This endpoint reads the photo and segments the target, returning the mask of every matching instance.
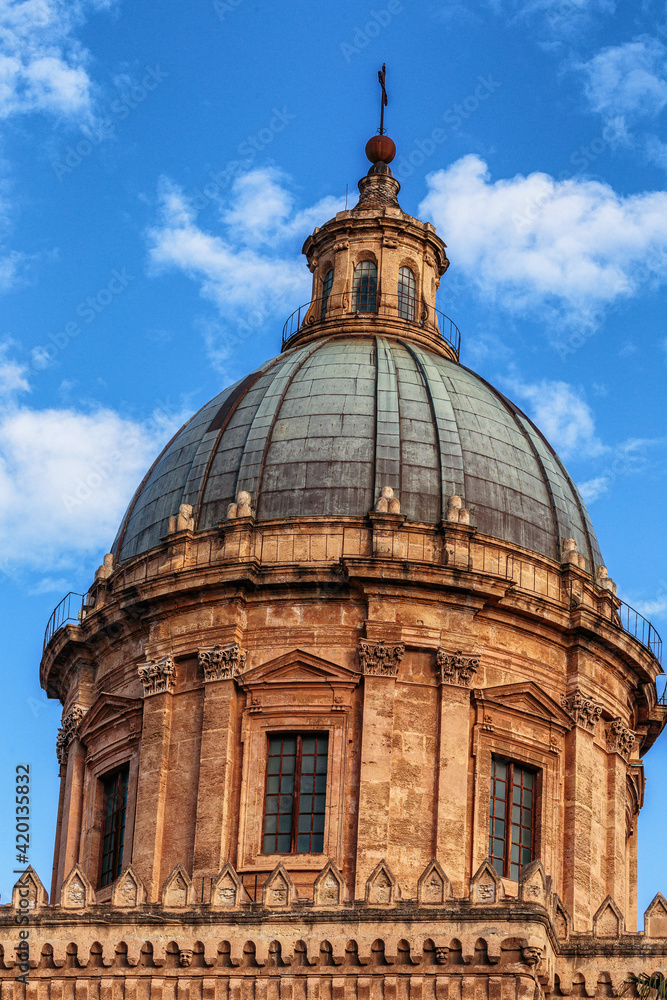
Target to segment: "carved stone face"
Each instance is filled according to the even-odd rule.
[[[441,964],[446,964],[448,956],[449,951],[449,947],[436,947],[435,952],[436,964],[443,965]]]
[[[542,948],[538,947],[531,947],[527,946],[522,948],[522,955],[523,963],[532,967],[537,966],[541,960],[542,956]]]
[[[181,967],[189,967],[192,962],[193,954],[192,950],[181,950],[179,953],[179,962]]]

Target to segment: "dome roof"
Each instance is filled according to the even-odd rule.
[[[251,493],[257,519],[318,516],[364,516],[373,506],[382,486],[392,486],[407,519],[434,524],[441,522],[449,496],[460,494],[480,532],[524,547],[560,561],[562,540],[573,537],[592,568],[602,563],[598,544],[580,495],[553,449],[526,415],[487,382],[457,362],[401,337],[368,335],[328,336],[285,352],[211,400],[174,437],[147,474],[129,506],[114,545],[114,556],[122,561],[148,550],[167,533],[169,516],[177,513],[180,504],[194,505],[197,530],[212,528],[226,517],[227,506],[241,489]]]

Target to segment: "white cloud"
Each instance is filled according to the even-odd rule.
[[[260,168],[236,178],[228,203],[221,212],[222,232],[215,234],[200,228],[191,202],[181,189],[167,178],[162,178],[159,185],[160,220],[148,233],[149,257],[153,275],[176,270],[184,273],[199,285],[201,295],[215,305],[223,324],[204,321],[205,337],[209,354],[216,366],[222,367],[232,348],[249,334],[307,300],[310,295],[311,280],[300,251],[304,236],[315,220],[320,223],[343,207],[339,199],[327,198],[300,213],[294,211],[294,198],[287,185],[287,178],[274,168]]]
[[[420,206],[420,216],[432,219],[450,247],[453,264],[483,296],[516,313],[535,313],[582,327],[595,327],[604,309],[622,297],[632,296],[645,282],[667,280],[667,192],[658,191],[620,197],[609,184],[579,179],[557,180],[543,172],[492,181],[486,163],[476,155],[468,155],[426,178],[430,190]]]
[[[24,569],[37,569],[46,575],[39,587],[50,590],[53,572],[75,566],[80,557],[109,549],[126,505],[152,460],[185,418],[184,414],[169,415],[158,410],[147,423],[131,420],[110,409],[102,408],[88,412],[70,408],[37,409],[15,403],[13,395],[28,388],[22,367],[7,359],[5,350],[0,355],[0,570],[11,573]]]
[[[580,493],[585,503],[590,504],[608,491],[611,481],[610,477],[602,475],[577,484]]]
[[[12,344],[11,340],[4,343],[0,343],[0,404],[12,398],[17,394],[28,391],[30,387],[26,377],[26,367],[6,356]]]
[[[93,85],[87,69],[90,59],[89,54],[75,36],[74,31],[82,21],[87,3],[83,0],[0,0],[0,118],[35,112],[43,112],[65,117],[87,117],[91,112],[93,97]]]
[[[607,120],[624,125],[627,119],[652,118],[659,114],[667,103],[667,49],[657,38],[643,37],[633,41],[603,49],[590,60],[578,66],[585,76],[585,95],[592,110],[600,114]]]
[[[592,458],[602,454],[607,450],[596,435],[594,414],[586,402],[567,382],[543,380],[538,383],[527,383],[513,379],[505,380],[516,398],[527,403],[530,416],[544,434],[560,456],[565,459],[575,456],[582,458]]]

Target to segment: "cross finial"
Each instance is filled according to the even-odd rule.
[[[378,78],[381,88],[381,106],[379,134],[383,135],[386,131],[384,127],[384,109],[388,104],[388,100],[385,83],[386,79],[386,64],[383,63],[382,68],[378,73]]]

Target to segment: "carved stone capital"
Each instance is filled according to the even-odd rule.
[[[438,648],[436,656],[438,682],[465,687],[469,687],[480,665],[480,657],[465,655],[460,651],[452,653],[442,648]]]
[[[620,717],[611,721],[606,730],[607,748],[609,752],[617,752],[627,761],[636,741],[636,734],[624,725]]]
[[[246,652],[241,649],[238,643],[233,643],[223,646],[219,645],[198,649],[198,661],[203,671],[205,682],[228,679],[238,676],[244,671],[246,663]]]
[[[175,667],[173,659],[169,654],[139,667],[138,673],[143,685],[145,697],[161,693],[173,691],[175,680]]]
[[[596,723],[601,716],[602,706],[585,697],[578,691],[570,696],[561,695],[561,705],[576,724],[590,733],[594,732]]]
[[[73,709],[62,717],[61,728],[59,728],[56,741],[56,753],[59,763],[62,765],[66,764],[67,760],[69,746],[78,733],[79,726],[86,712],[79,706],[74,706]]]
[[[386,645],[384,640],[373,642],[361,640],[358,647],[358,654],[362,675],[376,675],[394,677],[398,676],[398,669],[405,651],[404,643]]]

